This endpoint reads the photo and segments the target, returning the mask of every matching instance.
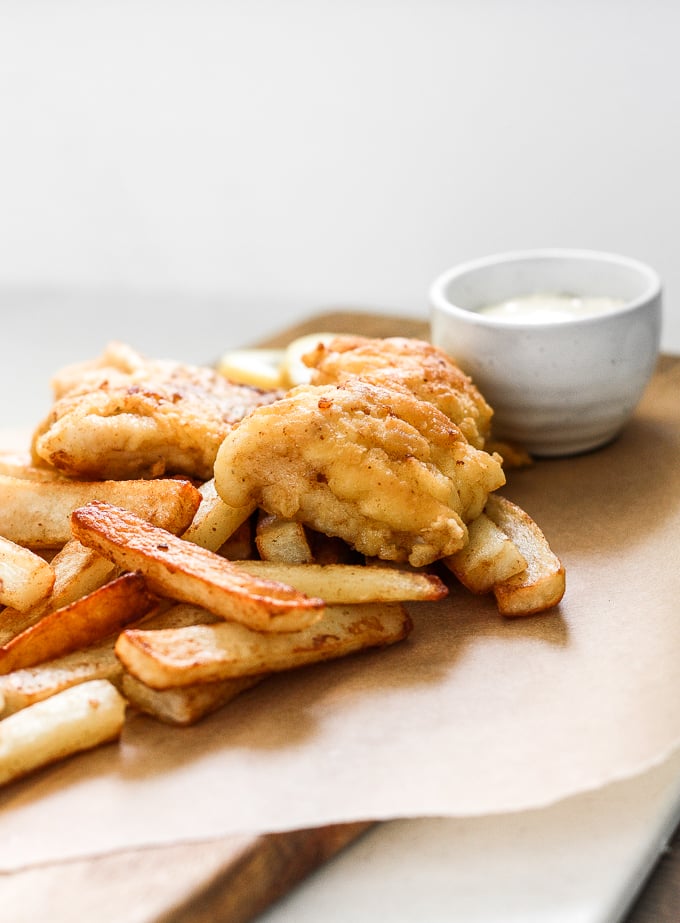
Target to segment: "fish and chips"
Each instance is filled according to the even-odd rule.
[[[189,726],[276,673],[401,642],[415,630],[407,603],[443,600],[453,578],[474,594],[488,594],[503,617],[531,615],[556,607],[565,591],[565,570],[537,524],[521,508],[496,492],[504,486],[507,463],[492,440],[492,411],[471,380],[441,351],[422,341],[321,334],[274,352],[237,351],[212,369],[144,358],[124,344],[112,343],[100,358],[62,370],[53,381],[55,404],[34,432],[30,453],[0,453],[0,627],[0,785],[66,756],[120,738],[127,710],[142,712],[170,725]],[[508,456],[524,464],[522,449],[508,447]]]

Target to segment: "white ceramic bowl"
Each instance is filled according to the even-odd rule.
[[[442,274],[430,287],[432,341],[451,355],[472,378],[494,409],[494,434],[499,438],[516,441],[537,456],[557,456],[580,453],[603,445],[615,438],[630,417],[654,369],[659,350],[661,326],[661,284],[656,272],[641,262],[617,255],[583,250],[548,249],[506,253],[459,265]],[[478,313],[480,307],[535,293],[568,293],[578,296],[606,296],[623,300],[624,305],[613,312],[561,322],[519,323]]]

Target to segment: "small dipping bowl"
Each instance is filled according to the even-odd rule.
[[[661,283],[655,271],[641,262],[618,255],[585,250],[549,249],[505,253],[462,264],[441,274],[430,287],[432,342],[448,353],[472,379],[494,410],[493,427],[495,438],[516,442],[535,456],[561,456],[581,453],[602,446],[615,439],[631,416],[653,372],[659,351],[661,328]],[[478,313],[482,308],[509,300],[538,294],[567,295],[583,298],[611,298],[624,303],[606,313],[560,320],[530,321]]]

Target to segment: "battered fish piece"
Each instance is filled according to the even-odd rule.
[[[168,473],[185,475],[203,480],[211,478],[215,458],[220,444],[233,425],[253,408],[277,398],[281,394],[232,383],[211,369],[162,360],[148,360],[123,343],[111,343],[99,359],[68,367],[56,375],[52,384],[56,400],[49,414],[33,434],[32,451],[35,463],[49,465],[70,476],[92,479],[125,479],[155,477]]]
[[[469,377],[462,372],[442,350],[422,340],[397,337],[381,339],[356,336],[339,336],[328,343],[320,343],[317,348],[303,357],[304,363],[313,370],[311,382],[315,384],[337,384],[349,377],[360,377],[366,381],[406,390],[422,400],[433,404],[456,424],[469,442],[477,448],[483,448],[490,432],[492,409]]]
[[[488,494],[505,483],[500,459],[472,446],[453,422],[438,408],[402,388],[395,389],[350,376],[339,385],[301,385],[272,405],[257,408],[229,432],[220,449],[215,464],[215,485],[224,502],[235,507],[252,501],[271,514],[298,521],[328,535],[340,537],[363,554],[422,566],[455,552],[467,543],[467,523],[482,513]]]

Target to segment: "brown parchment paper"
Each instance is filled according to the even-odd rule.
[[[416,629],[401,646],[269,679],[193,729],[170,729],[141,716],[130,719],[121,742],[47,769],[0,792],[0,870],[144,845],[204,839],[241,832],[270,832],[342,821],[428,815],[473,815],[533,808],[634,775],[664,760],[680,742],[680,360],[663,359],[635,417],[615,443],[587,456],[538,463],[533,469],[513,472],[503,492],[523,506],[540,524],[567,568],[567,594],[559,610],[541,617],[511,621],[500,619],[491,600],[476,598],[454,587],[445,602],[411,607]]]

